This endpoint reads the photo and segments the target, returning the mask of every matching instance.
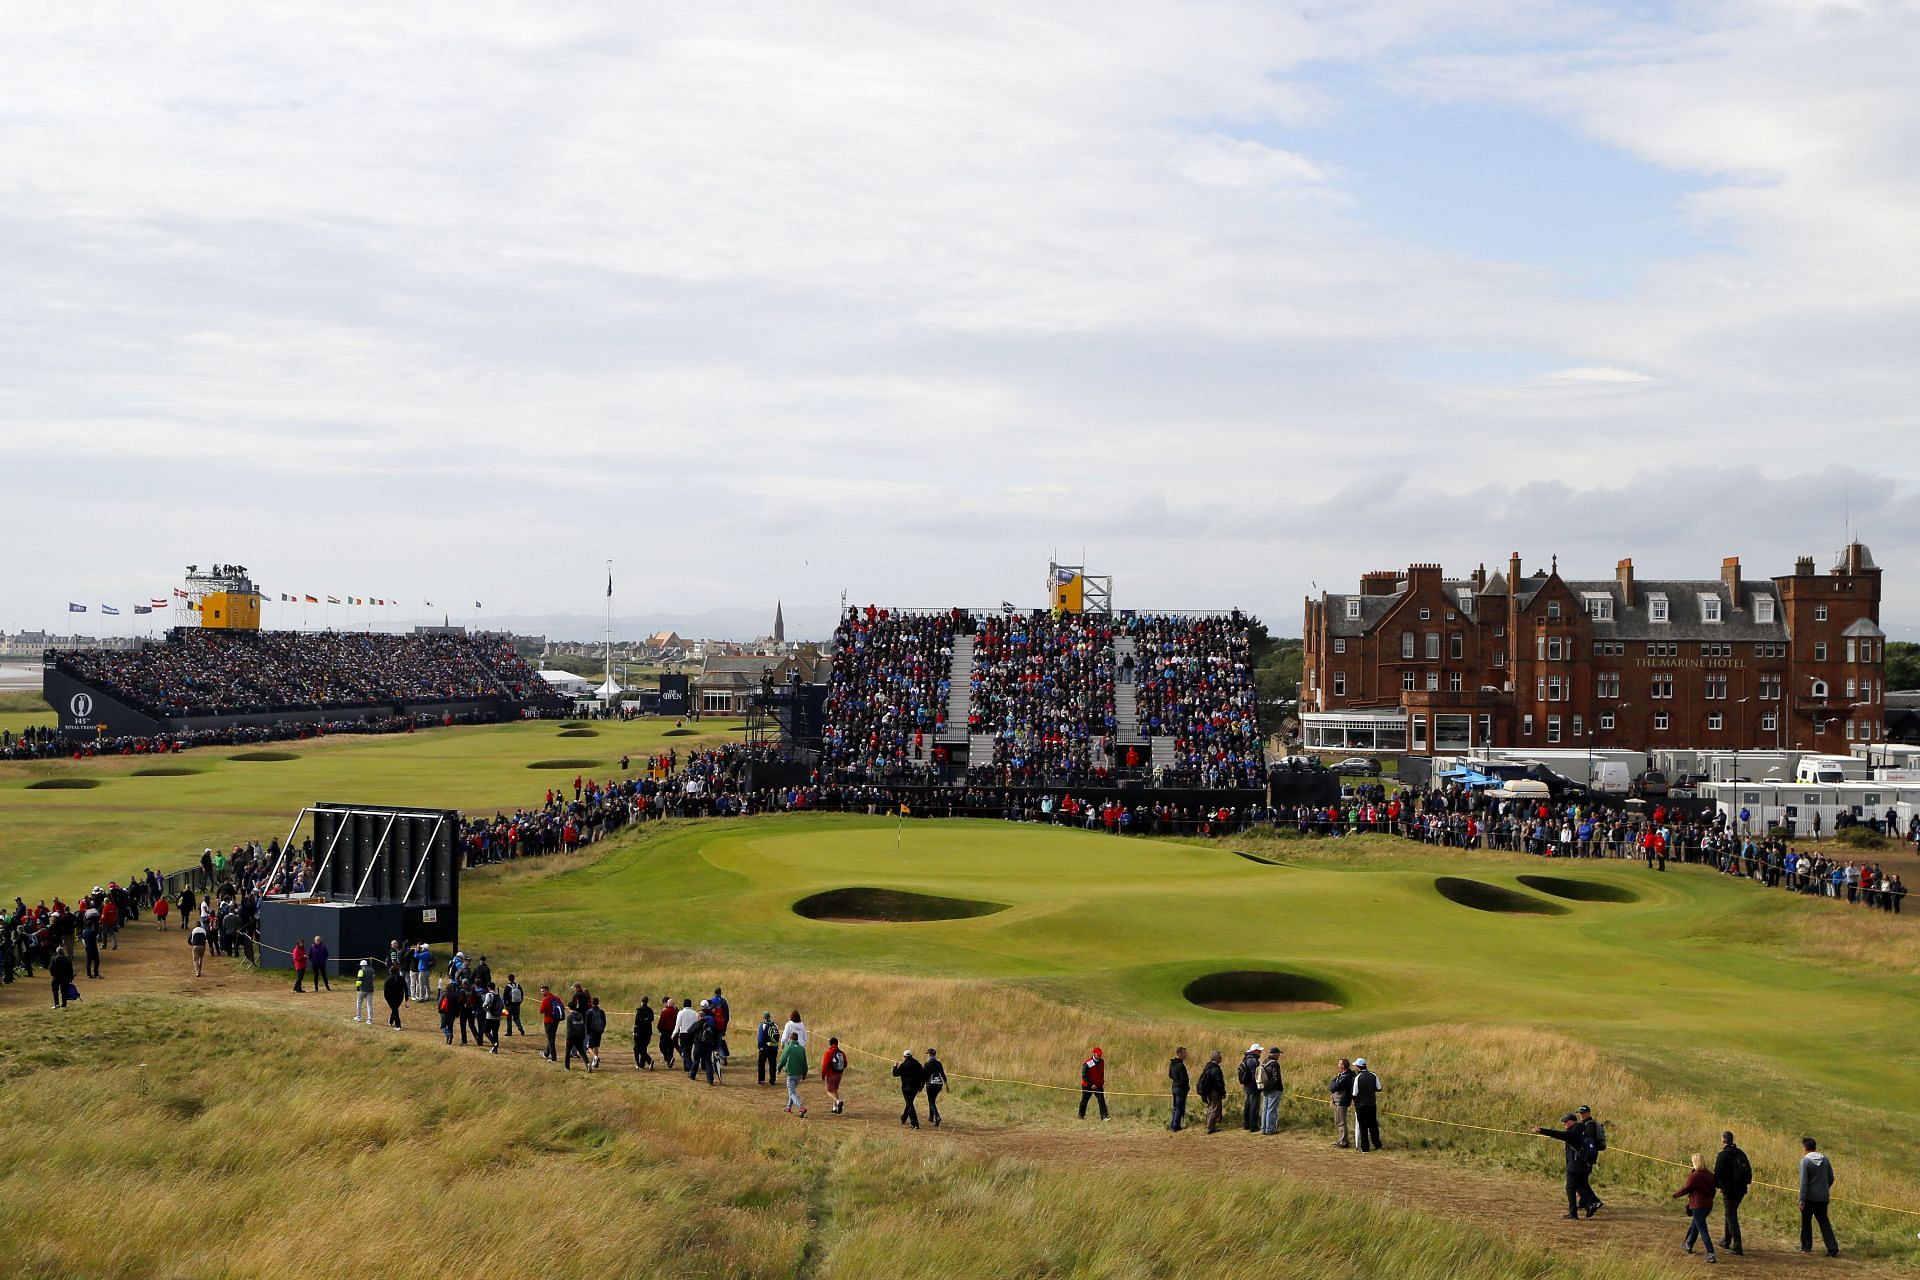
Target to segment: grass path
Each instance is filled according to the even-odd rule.
[[[1223,1190],[1269,1183],[1317,1192],[1344,1203],[1385,1206],[1439,1222],[1471,1225],[1476,1231],[1582,1265],[1606,1257],[1625,1264],[1699,1262],[1678,1256],[1684,1218],[1670,1206],[1617,1195],[1594,1221],[1565,1222],[1557,1180],[1524,1179],[1390,1150],[1370,1155],[1332,1149],[1325,1133],[1298,1128],[1267,1139],[1230,1129],[1211,1137],[1198,1130],[1176,1135],[1121,1118],[1110,1124],[1071,1120],[1071,1095],[1062,1094],[1059,1121],[1018,1126],[974,1121],[964,1095],[948,1100],[949,1125],[940,1130],[904,1131],[897,1125],[896,1095],[879,1065],[858,1058],[848,1076],[849,1114],[830,1118],[815,1080],[802,1090],[818,1108],[782,1131],[790,1151],[812,1152],[816,1169],[832,1166],[835,1150],[852,1143],[885,1144],[898,1160],[967,1154],[1039,1169],[1191,1175]],[[504,1038],[498,1057],[470,1048],[438,1046],[438,1021],[427,1005],[403,1005],[403,1031],[354,1024],[350,980],[338,980],[331,994],[293,996],[283,978],[247,970],[238,963],[210,957],[205,977],[195,980],[181,931],[160,931],[147,919],[122,932],[122,947],[105,955],[105,979],[79,982],[90,1009],[135,995],[163,995],[259,1016],[265,1031],[326,1024],[336,1036],[378,1041],[396,1034],[443,1052],[447,1069],[511,1090],[530,1073],[559,1071],[538,1057],[541,1036]],[[680,1105],[740,1119],[778,1113],[784,1091],[755,1085],[737,1066],[713,1089],[677,1073],[635,1071],[623,1025],[631,1020],[615,1010],[603,1071],[592,1077],[576,1069],[570,1088],[682,1095]],[[1751,1210],[1746,1257],[1721,1256],[1728,1273],[1768,1276],[1809,1273],[1792,1240],[1769,1234]],[[34,1006],[48,996],[39,980],[0,988],[0,1009],[11,1037],[32,1036],[34,1018],[72,1017]],[[1894,1262],[1867,1262],[1819,1259],[1819,1273],[1837,1275],[1912,1274]],[[810,1236],[803,1258],[818,1266],[824,1245]],[[817,1229],[825,1187],[810,1189]]]

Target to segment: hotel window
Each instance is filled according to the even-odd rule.
[[[1549,640],[1548,647],[1548,660],[1553,661],[1561,661],[1563,657],[1562,640],[1558,637],[1554,637]]]
[[[1462,634],[1455,633],[1450,636],[1450,655],[1453,660],[1462,660],[1464,656],[1464,638]]]
[[[1850,719],[1845,722],[1845,734],[1846,738],[1851,739],[1855,738],[1854,722]]]
[[[1850,700],[1858,696],[1857,683],[1855,679],[1849,678],[1846,683],[1846,695]]]
[[[1361,616],[1361,601],[1356,598],[1346,600],[1346,617],[1350,620],[1358,620]]]
[[[1846,662],[1851,663],[1858,661],[1857,654],[1857,643],[1854,639],[1850,638],[1846,642]]]
[[[1716,595],[1700,594],[1699,599],[1703,623],[1716,624],[1721,623],[1721,601]]]
[[[1496,650],[1492,656],[1492,665],[1496,668],[1504,668],[1506,664],[1506,655],[1504,650]]]
[[[1432,611],[1428,608],[1423,608],[1419,610],[1418,616],[1420,620],[1425,621],[1430,620]]]
[[[1548,678],[1547,683],[1547,700],[1556,702],[1565,700],[1562,695],[1562,678],[1556,675]]]
[[[1668,598],[1662,594],[1652,594],[1648,598],[1649,621],[1653,623],[1667,623],[1669,619]]]
[[[1609,731],[1614,730],[1616,721],[1614,713],[1610,712],[1606,712],[1599,715],[1599,729]]]
[[[1814,611],[1814,620],[1817,622],[1824,622],[1828,620],[1828,607],[1824,605],[1817,605]]]
[[[1727,696],[1728,677],[1722,675],[1708,675],[1704,682],[1705,688],[1704,697],[1709,700],[1724,700]]]
[[[1425,652],[1427,660],[1439,660],[1441,652],[1440,633],[1426,633],[1425,642]]]
[[[1657,699],[1672,699],[1674,695],[1674,676],[1670,673],[1655,673],[1650,680],[1650,697]]]
[[[1769,711],[1762,715],[1760,725],[1763,732],[1776,732],[1778,723],[1776,712]]]
[[[1557,715],[1549,715],[1546,720],[1547,728],[1547,740],[1549,744],[1558,744],[1561,739],[1561,717]]]
[[[1772,624],[1775,619],[1774,600],[1771,596],[1757,595],[1753,599],[1754,621],[1758,624]]]
[[[1474,597],[1470,591],[1462,590],[1459,594],[1460,611],[1464,614],[1471,615],[1473,609]]]
[[[1448,672],[1448,691],[1458,693],[1462,691],[1462,672]]]
[[[1415,640],[1414,633],[1404,630],[1401,636],[1401,658],[1406,659],[1412,659],[1415,655]]]
[[[1656,713],[1653,717],[1653,728],[1657,731],[1667,731],[1669,727],[1669,714],[1663,711]]]
[[[1346,690],[1346,678],[1344,673],[1335,672],[1332,679],[1332,694],[1337,697],[1344,697]]]
[[[1410,670],[1402,672],[1402,688],[1403,692],[1410,692],[1416,690],[1416,673]]]
[[[1536,635],[1536,661],[1546,661],[1546,637],[1543,635]]]
[[[1723,715],[1717,712],[1708,716],[1707,724],[1708,730],[1716,732],[1721,731],[1723,727]]]
[[[1492,716],[1488,714],[1482,714],[1479,719],[1479,742],[1483,745],[1490,743],[1492,736]]]
[[[1616,672],[1602,672],[1597,675],[1597,698],[1618,698],[1620,694],[1620,674]]]
[[[1545,701],[1547,686],[1545,676],[1538,676],[1536,682],[1536,701]]]
[[[1428,691],[1438,691],[1439,685],[1439,673],[1436,671],[1427,671],[1425,678],[1425,686]]]
[[[1532,736],[1534,729],[1534,716],[1531,714],[1527,714],[1522,717],[1522,731],[1524,736]]]
[[[1816,642],[1814,646],[1814,660],[1817,662],[1823,662],[1827,660],[1827,646],[1825,642]]]
[[[1342,654],[1346,653],[1346,643],[1345,639],[1336,639],[1334,642],[1334,652]]]
[[[1505,632],[1504,624],[1494,626],[1494,635],[1495,639],[1504,638]]]
[[[1412,716],[1412,750],[1425,750],[1427,743],[1427,723],[1426,716]]]
[[[1583,717],[1579,715],[1575,715],[1572,719],[1572,733],[1573,739],[1577,741],[1583,736]]]

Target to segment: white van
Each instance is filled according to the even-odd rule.
[[[1632,773],[1628,765],[1621,761],[1596,760],[1589,785],[1596,793],[1625,796],[1631,791]]]
[[[1861,769],[1863,763],[1852,758],[1826,755],[1806,755],[1797,762],[1794,780],[1796,784],[1832,785],[1847,781],[1849,776],[1849,768]]]

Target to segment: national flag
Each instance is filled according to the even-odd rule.
[[[280,593],[280,602],[288,602],[290,598],[286,593]]]
[[[386,603],[384,599],[377,598],[372,601],[375,606],[384,607]]]
[[[430,608],[434,607],[433,602],[429,600],[425,600],[424,603],[425,607]]]
[[[142,605],[136,605],[132,608],[136,615],[141,615],[150,614],[154,611],[152,606]]]
[[[609,571],[609,576],[607,590],[607,597],[610,599],[613,593],[613,581],[611,573]]]
[[[316,597],[310,594],[304,595],[304,602],[309,604],[319,602]]]
[[[189,599],[188,592],[177,587],[172,589],[172,597],[179,599]]]
[[[119,616],[120,610],[116,607],[103,604],[100,607],[100,612],[105,615],[114,616]]]
[[[167,605],[167,599],[157,597],[150,599],[151,608],[156,610],[165,608]]]
[[[342,600],[338,597],[328,595],[326,599],[328,604],[337,605],[342,603]]]
[[[74,603],[70,602],[68,606],[70,613],[83,613],[87,612],[87,607],[81,604]]]
[[[479,609],[483,607],[480,601],[476,601],[474,607],[474,608]]]

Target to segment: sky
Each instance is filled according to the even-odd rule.
[[[1920,639],[1920,507],[1920,3],[1565,4],[1539,0],[973,4],[315,6],[209,2],[190,6],[42,6],[12,12],[0,51],[0,629],[147,630],[130,607],[181,582],[186,563],[244,562],[269,592],[396,598],[388,617],[597,615],[611,558],[623,617],[769,607],[825,619],[836,602],[1039,605],[1051,557],[1111,576],[1119,608],[1246,608],[1297,635],[1303,596],[1411,562],[1546,564],[1598,578],[1629,554],[1644,577],[1714,577],[1725,554],[1765,577],[1812,553],[1825,569],[1853,526],[1885,568],[1888,630]]]

